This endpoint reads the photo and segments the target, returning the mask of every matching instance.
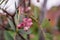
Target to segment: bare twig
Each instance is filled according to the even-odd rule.
[[[27,40],[18,32],[16,33],[20,36],[22,40]]]

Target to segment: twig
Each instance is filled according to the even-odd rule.
[[[16,30],[16,24],[14,18],[15,17],[12,17],[12,21],[15,27],[15,32]]]
[[[30,40],[30,34],[27,34],[27,40]]]
[[[23,39],[21,40],[26,40],[18,31],[17,34]]]
[[[30,40],[30,35],[29,30],[25,31],[28,32],[27,35],[27,40]]]

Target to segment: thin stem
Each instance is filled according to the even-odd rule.
[[[23,39],[21,40],[26,40],[18,31],[17,34]]]
[[[30,34],[27,34],[27,40],[30,40]]]
[[[37,26],[41,27],[39,29],[39,40],[45,40],[45,38],[46,36],[44,31],[43,30],[42,26],[38,23],[39,25]]]
[[[12,19],[12,20],[15,27],[15,32],[16,30],[16,24],[13,16]]]
[[[27,40],[30,40],[30,35],[29,30],[25,31],[27,32]]]

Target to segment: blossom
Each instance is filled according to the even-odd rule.
[[[28,30],[31,26],[33,23],[32,24],[32,19],[30,18],[24,18],[22,24],[21,22],[18,26],[17,25],[18,29],[23,28],[24,30]]]
[[[18,25],[17,24],[18,29],[22,28],[25,24],[23,22],[21,23]]]

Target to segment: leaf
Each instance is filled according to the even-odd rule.
[[[12,21],[12,19],[11,21],[8,17],[7,20],[8,18],[8,22],[11,27],[11,29],[15,31],[15,27]]]
[[[16,26],[19,22],[18,21],[18,14],[16,14],[14,18],[15,20]]]
[[[24,17],[24,15],[16,13],[15,18],[14,16],[15,20],[16,25],[18,25],[21,21],[22,23],[22,21]]]
[[[30,29],[31,33],[37,34],[38,32],[38,24],[34,21],[33,20],[33,24],[31,28]]]
[[[53,36],[49,33],[46,33],[46,40],[53,40]]]
[[[36,7],[34,7],[34,12],[33,10],[34,14],[34,17],[37,18],[38,18],[39,9]]]
[[[44,19],[42,23],[42,27],[45,28],[49,27],[50,28],[51,28],[50,23],[47,19]]]
[[[4,34],[5,40],[14,40],[10,33],[7,31],[5,31]]]
[[[16,33],[12,31],[6,31],[11,35],[14,39],[14,37]]]

